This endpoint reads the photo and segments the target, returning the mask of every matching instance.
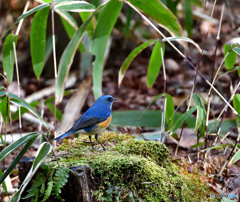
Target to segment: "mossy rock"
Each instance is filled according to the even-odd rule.
[[[210,189],[200,180],[199,176],[196,176],[194,180],[192,180],[192,176],[179,174],[180,167],[173,164],[168,150],[164,144],[156,141],[150,141],[138,140],[128,134],[105,133],[99,140],[106,143],[112,142],[116,143],[116,146],[108,146],[108,151],[99,150],[91,150],[92,147],[81,141],[86,137],[82,137],[72,140],[64,140],[64,143],[56,149],[57,152],[65,150],[70,151],[70,155],[60,158],[60,164],[65,166],[72,167],[87,164],[91,167],[92,175],[93,179],[97,185],[98,189],[93,192],[96,201],[132,201],[133,198],[136,201],[194,201],[209,200]],[[50,165],[55,166],[51,162]]]

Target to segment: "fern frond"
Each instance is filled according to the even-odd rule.
[[[39,173],[38,172],[36,179],[33,184],[32,187],[26,192],[29,192],[26,196],[21,199],[26,199],[32,197],[33,197],[32,200],[33,201],[37,201],[40,189],[41,186],[43,186],[41,185],[45,183],[46,179],[44,175],[45,174]]]
[[[50,179],[48,183],[47,189],[45,190],[45,194],[43,199],[42,202],[45,202],[51,194],[53,187],[53,183],[52,178],[48,178]]]
[[[61,188],[66,184],[68,180],[69,174],[68,174],[70,170],[67,168],[63,167],[59,167],[55,174],[54,179],[53,191],[55,196],[59,199],[61,199],[60,195],[61,193]]]

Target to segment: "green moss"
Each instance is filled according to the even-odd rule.
[[[92,150],[90,145],[82,142],[82,140],[87,140],[87,137],[79,137],[78,139],[70,140],[64,140],[64,143],[60,147],[56,148],[56,152],[69,151],[68,154],[60,158],[60,163],[67,167],[75,167],[75,166],[88,164],[91,168],[93,178],[98,185],[99,189],[95,193],[95,200],[102,201],[111,201],[118,198],[122,201],[128,201],[132,199],[143,199],[143,201],[205,201],[209,199],[210,192],[207,186],[201,182],[200,177],[196,175],[191,176],[184,172],[178,173],[182,168],[172,163],[168,150],[165,145],[159,142],[138,140],[127,134],[118,134],[110,132],[112,133],[106,133],[100,137],[100,141],[111,144],[107,146],[108,151],[103,151],[100,146],[94,146],[100,149]],[[49,164],[55,166],[54,162]]]

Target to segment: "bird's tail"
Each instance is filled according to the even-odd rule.
[[[76,131],[71,131],[69,132],[68,132],[59,136],[53,140],[57,140],[57,141],[75,132]]]

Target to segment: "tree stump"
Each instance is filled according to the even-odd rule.
[[[91,176],[91,170],[89,166],[87,165],[82,165],[84,166],[80,166],[72,168],[70,169],[74,172],[69,172],[69,176],[67,184],[61,189],[61,197],[66,200],[64,201],[81,202],[92,202],[92,191],[94,187],[94,183]],[[28,173],[32,165],[32,161],[30,161],[34,158],[25,158],[20,161],[19,176],[20,181],[20,185],[21,185]],[[22,197],[26,196],[27,194],[27,190],[29,190],[33,184],[33,182],[36,176],[36,173],[33,179],[29,183],[27,187],[24,191],[22,195]],[[48,198],[47,202],[55,202],[60,201],[59,199],[55,198],[56,197],[52,195]],[[24,202],[28,201],[31,201],[31,197],[30,199],[19,200]],[[42,171],[41,167],[40,167],[37,172],[41,172]]]

